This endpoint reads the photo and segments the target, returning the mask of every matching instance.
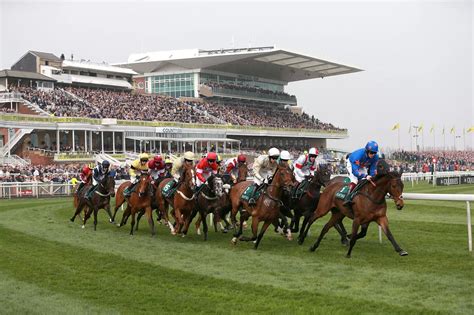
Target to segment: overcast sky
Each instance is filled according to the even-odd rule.
[[[134,52],[197,48],[210,49],[271,45],[311,56],[358,67],[365,70],[358,73],[290,83],[287,88],[288,92],[296,95],[304,111],[324,121],[349,129],[350,138],[344,140],[330,141],[328,146],[351,150],[361,147],[370,139],[377,140],[382,147],[397,147],[397,131],[390,131],[393,125],[400,123],[400,136],[402,148],[410,149],[409,125],[424,124],[424,147],[433,146],[433,135],[429,133],[433,123],[435,127],[436,146],[443,146],[442,127],[446,127],[446,146],[453,146],[454,138],[450,131],[454,125],[458,136],[456,148],[463,149],[463,128],[474,126],[473,83],[473,23],[474,9],[471,1],[365,2],[354,1],[346,2],[155,2],[56,2],[8,1],[0,0],[0,69],[8,68],[28,50],[36,50],[69,56],[72,52],[76,59],[88,59],[92,61],[123,62]],[[466,146],[473,148],[474,131],[466,135]]]

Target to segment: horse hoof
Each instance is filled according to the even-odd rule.
[[[311,246],[309,249],[310,252],[313,252],[317,249],[313,246]]]
[[[114,220],[110,219],[109,218],[109,223],[115,224],[114,223],[116,222]]]
[[[236,245],[238,240],[237,237],[233,237],[231,240],[231,243],[234,245]]]
[[[199,228],[197,231],[197,235],[201,235],[201,232]]]
[[[299,245],[302,245],[304,241],[300,238],[298,238],[297,241]]]
[[[82,229],[86,228],[85,227],[85,225],[82,225]]]
[[[351,256],[352,255],[348,254],[347,253],[346,258],[351,258]]]
[[[228,233],[228,228],[227,230],[226,228],[222,230],[222,233]]]
[[[184,238],[186,235],[184,234],[180,237]]]
[[[400,257],[401,256],[407,256],[408,254],[406,251],[402,250],[399,252]]]
[[[73,222],[74,222],[74,219],[71,218],[70,221]]]

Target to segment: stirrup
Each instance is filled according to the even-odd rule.
[[[256,204],[256,200],[254,198],[250,198],[248,203],[250,204],[248,205],[255,205]]]

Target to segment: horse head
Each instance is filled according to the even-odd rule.
[[[402,172],[392,171],[388,173],[389,178],[389,184],[388,191],[390,195],[391,195],[395,202],[397,210],[401,210],[403,208],[404,204],[403,198],[402,196],[404,185],[401,179]]]
[[[183,174],[183,181],[182,181],[190,190],[194,191],[196,183],[195,176],[195,174],[193,166],[189,165],[185,165],[184,167]]]
[[[272,178],[272,184],[278,187],[283,187],[284,192],[287,193],[291,193],[293,187],[295,183],[294,176],[287,164],[279,164],[275,173]]]
[[[209,188],[217,197],[221,197],[223,193],[223,188],[224,184],[221,177],[213,174],[207,179],[209,187]]]
[[[137,188],[137,190],[139,197],[142,197],[146,195],[144,194],[147,194],[151,181],[151,178],[147,172],[142,172],[140,176],[139,181]]]
[[[246,181],[248,174],[248,168],[246,163],[239,163],[238,168],[238,172],[237,183],[239,182]]]
[[[311,184],[315,184],[321,186],[326,186],[329,181],[330,181],[331,177],[331,172],[328,165],[326,164],[321,164],[319,167],[318,171],[316,171],[314,176],[313,176],[311,180]]]
[[[102,196],[110,196],[114,197],[115,195],[115,182],[114,178],[115,176],[115,172],[110,172],[100,181],[99,186],[100,189],[98,191],[102,193]]]

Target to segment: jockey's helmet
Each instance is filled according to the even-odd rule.
[[[288,151],[284,150],[282,151],[281,151],[280,155],[280,159],[283,161],[287,161],[291,159],[292,158],[290,153]]]
[[[315,156],[319,155],[319,152],[317,148],[313,147],[309,149],[309,156]]]
[[[188,151],[184,153],[184,159],[189,161],[193,161],[194,159],[194,153],[190,151]]]
[[[214,152],[209,152],[206,157],[208,162],[210,163],[214,163],[216,161],[218,157],[216,153]]]
[[[156,163],[161,163],[163,160],[161,156],[162,155],[158,155],[154,157],[155,164]]]
[[[280,151],[276,148],[275,147],[271,148],[268,152],[268,155],[271,157],[278,158],[280,154]]]
[[[237,158],[238,163],[239,162],[243,162],[242,163],[246,162],[246,156],[244,154],[240,154]]]
[[[141,153],[139,156],[140,161],[143,162],[147,162],[149,159],[149,157],[147,153]]]
[[[108,169],[110,165],[110,162],[106,160],[103,160],[101,164],[103,168]]]
[[[377,142],[373,141],[369,141],[366,145],[365,148],[366,152],[373,152],[377,153],[378,151],[378,146]]]

